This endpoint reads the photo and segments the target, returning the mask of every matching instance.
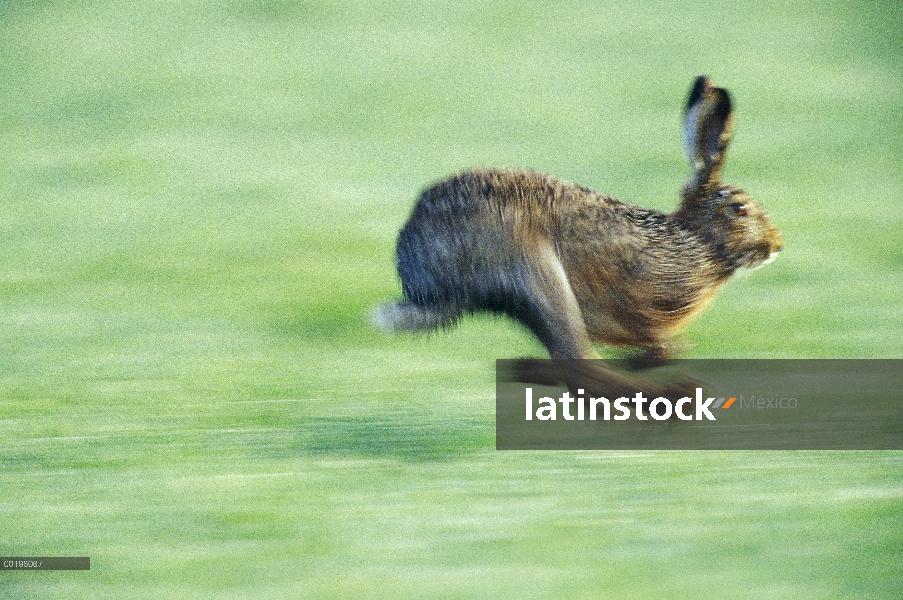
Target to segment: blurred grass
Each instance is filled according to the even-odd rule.
[[[91,555],[91,572],[2,573],[0,597],[625,597],[898,598],[901,594],[903,491],[900,453],[497,453],[493,448],[493,359],[543,353],[534,340],[510,323],[485,316],[444,335],[386,338],[365,325],[370,306],[400,293],[391,262],[395,235],[421,187],[454,171],[481,164],[531,167],[584,183],[634,203],[670,210],[687,173],[678,138],[681,106],[692,77],[705,72],[732,91],[739,115],[725,177],[763,201],[785,234],[786,250],[774,264],[733,281],[686,335],[697,357],[901,357],[903,256],[901,232],[901,7],[893,2],[694,3],[328,2],[25,2],[0,2],[0,488],[0,555]]]

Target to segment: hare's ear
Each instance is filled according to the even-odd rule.
[[[687,187],[691,189],[697,189],[718,181],[725,156],[727,146],[731,138],[732,124],[732,108],[730,98],[726,90],[714,87],[708,78],[701,76],[696,79],[690,94],[684,116],[683,141],[688,160],[695,171]]]

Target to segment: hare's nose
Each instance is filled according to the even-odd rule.
[[[772,255],[776,254],[783,249],[784,241],[782,236],[778,230],[774,230],[773,235],[771,246],[771,251]]]

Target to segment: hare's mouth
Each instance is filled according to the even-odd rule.
[[[757,256],[753,256],[749,258],[746,265],[744,265],[746,269],[751,270],[757,269],[774,261],[777,256],[780,252],[778,249],[774,251],[770,251],[765,258],[760,258]]]

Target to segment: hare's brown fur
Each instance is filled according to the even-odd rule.
[[[700,77],[692,91],[685,118],[687,153],[694,170],[677,212],[667,214],[621,202],[587,188],[538,173],[515,170],[474,170],[457,175],[426,189],[398,238],[397,259],[405,300],[383,311],[383,319],[395,328],[426,328],[451,325],[464,313],[484,310],[506,314],[528,326],[556,358],[597,358],[591,342],[642,348],[651,356],[665,357],[672,337],[711,301],[718,290],[739,267],[757,267],[781,249],[781,238],[764,211],[740,190],[720,183],[718,177],[730,135],[730,102],[726,93]]]

